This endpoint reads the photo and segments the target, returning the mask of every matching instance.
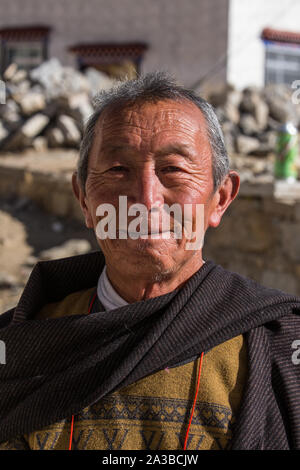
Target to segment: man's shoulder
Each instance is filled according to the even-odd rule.
[[[90,301],[91,297],[95,291],[95,287],[92,288],[81,290],[68,295],[60,301],[56,302],[49,303],[43,306],[41,310],[36,314],[35,319],[55,318],[59,318],[65,316],[87,314]]]
[[[296,304],[300,309],[300,296],[296,294],[284,291],[274,287],[266,286],[257,280],[237,272],[228,269],[218,264],[217,263],[215,271],[215,276],[220,278],[220,285],[223,284],[227,291],[233,293],[238,296],[242,296],[246,301],[246,298],[255,300],[258,308],[261,300],[265,301],[268,299],[271,305],[276,303],[277,304],[290,302]]]

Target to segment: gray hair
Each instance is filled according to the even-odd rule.
[[[85,184],[87,179],[88,161],[94,137],[96,124],[101,114],[105,108],[115,106],[123,107],[136,102],[155,102],[170,99],[176,101],[188,100],[192,102],[200,109],[203,114],[207,124],[207,131],[212,151],[212,164],[214,191],[219,187],[224,178],[229,173],[229,161],[225,146],[223,134],[217,117],[212,106],[206,100],[199,96],[193,91],[176,84],[174,79],[164,72],[154,72],[129,81],[122,82],[108,90],[99,92],[94,99],[94,106],[95,110],[87,122],[80,147],[79,158],[77,168],[77,172],[79,181],[85,193]]]

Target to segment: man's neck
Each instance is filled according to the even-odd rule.
[[[181,270],[176,272],[165,275],[158,273],[151,278],[150,276],[144,278],[140,275],[130,275],[127,273],[121,273],[107,263],[107,276],[112,286],[121,298],[125,300],[126,302],[131,303],[163,295],[183,286],[191,276],[200,269],[205,262],[200,256],[191,266],[183,266]],[[152,280],[155,278],[159,280]]]

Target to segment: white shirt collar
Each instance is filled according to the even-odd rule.
[[[108,311],[124,306],[129,304],[116,292],[108,278],[106,270],[106,264],[99,278],[97,288],[97,294],[100,301],[104,307],[106,311]]]

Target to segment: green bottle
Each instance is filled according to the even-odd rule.
[[[299,152],[298,141],[298,132],[296,128],[292,122],[288,122],[280,127],[278,133],[276,148],[276,153],[274,173],[276,179],[280,179],[285,180],[288,182],[296,182],[298,174],[296,164]]]

